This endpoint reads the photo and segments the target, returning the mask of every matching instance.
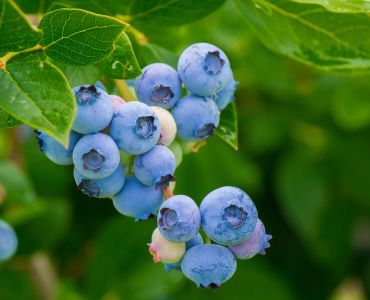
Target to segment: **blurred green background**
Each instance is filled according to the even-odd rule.
[[[155,220],[136,223],[131,219],[118,215],[110,201],[85,197],[77,190],[73,181],[72,167],[59,167],[48,161],[38,150],[33,134],[21,127],[0,131],[0,182],[6,191],[5,201],[0,204],[0,215],[14,225],[19,238],[19,248],[16,256],[10,261],[0,265],[0,300],[49,299],[52,290],[57,290],[57,298],[71,300],[94,299],[110,300],[123,299],[169,300],[174,299],[272,299],[276,300],[303,299],[360,300],[370,298],[370,124],[369,77],[345,78],[323,73],[267,50],[245,24],[231,2],[227,2],[223,7],[203,20],[185,26],[165,29],[149,28],[144,30],[150,42],[169,50],[177,55],[191,43],[204,41],[217,45],[227,53],[239,84],[236,99],[239,117],[239,151],[235,151],[217,137],[212,137],[199,153],[187,155],[176,172],[177,181],[175,193],[191,195],[199,204],[205,195],[215,188],[226,185],[240,186],[254,199],[267,231],[274,236],[266,256],[260,256],[248,261],[238,261],[237,271],[233,278],[216,291],[200,289],[177,272],[165,272],[162,265],[154,265],[146,247],[155,226]],[[143,53],[149,50],[136,45],[136,50],[142,67],[158,58]],[[174,61],[175,57],[163,50],[166,60]],[[90,77],[100,76],[87,68]]]

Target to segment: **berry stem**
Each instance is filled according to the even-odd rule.
[[[135,96],[132,94],[125,80],[117,79],[114,80],[119,93],[125,101],[132,101],[137,100]]]
[[[174,195],[173,192],[170,187],[167,187],[163,189],[163,191],[165,199],[166,200]]]

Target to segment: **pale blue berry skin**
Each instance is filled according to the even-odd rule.
[[[121,150],[130,154],[140,155],[148,151],[155,146],[160,136],[160,127],[159,122],[153,110],[147,105],[138,101],[131,101],[121,106],[113,117],[110,127],[110,133],[112,137],[116,142],[118,146]]]
[[[185,243],[186,249],[187,250],[198,245],[200,245],[204,244],[204,242],[202,237],[199,232],[197,235],[190,240]],[[164,264],[164,267],[166,271],[177,270],[177,271],[181,271],[181,261],[180,263],[172,264]]]
[[[182,140],[194,141],[204,139],[214,134],[215,130],[219,123],[220,117],[220,113],[216,104],[211,98],[200,97],[192,95],[188,95],[181,99],[177,104],[172,111],[177,127],[177,134]]]
[[[136,157],[134,161],[134,165],[133,169],[135,175],[139,181],[146,185],[155,185],[159,187],[167,187],[170,181],[175,181],[174,173],[176,168],[176,161],[174,156],[172,152],[167,148],[161,145],[156,145],[151,149],[147,152],[143,154]]]
[[[261,220],[258,219],[254,230],[250,237],[247,240],[240,244],[229,246],[229,248],[234,254],[238,259],[249,259],[253,257],[258,254],[264,255],[266,248],[270,247],[269,240],[273,237],[269,234],[266,234],[265,228]]]
[[[235,93],[238,82],[233,79],[226,84],[226,86],[215,95],[214,100],[220,111],[221,111],[228,106],[227,105],[234,101],[235,100],[234,93]]]
[[[104,178],[100,179],[90,179],[85,177],[74,167],[74,177],[76,184],[81,191],[88,196],[92,197],[101,198],[111,198],[121,190],[124,185],[125,181],[125,168],[121,165],[119,165],[114,172],[110,175]]]
[[[157,218],[157,226],[163,236],[170,241],[175,242],[185,242],[190,240],[198,233],[200,226],[200,213],[197,204],[190,197],[183,195],[177,195],[169,198],[160,207]]]
[[[181,270],[186,277],[196,283],[197,287],[205,287],[218,288],[223,283],[232,277],[236,270],[237,265],[236,260],[232,252],[227,248],[223,246],[214,244],[205,244],[196,246],[186,251],[185,255],[181,263]]]
[[[41,131],[37,130],[35,132],[37,136],[39,148],[50,160],[56,164],[61,165],[72,165],[73,163],[72,155],[74,147],[78,141],[82,136],[82,135],[73,131],[72,130],[70,134],[68,147],[66,148],[60,143]]]
[[[131,176],[126,179],[126,182],[120,192],[113,197],[113,204],[117,211],[123,215],[135,218],[136,221],[140,220],[144,220],[156,214],[163,201],[163,195],[161,190],[157,189],[153,186],[147,186],[142,184],[135,176]]]
[[[198,43],[190,46],[184,50],[179,59],[178,66],[178,71],[180,78],[186,87],[192,94],[211,97],[221,90],[232,77],[232,73],[229,61],[226,55],[222,50],[215,46],[207,43]]]
[[[77,132],[84,134],[90,134],[98,132],[109,126],[113,116],[113,106],[108,94],[104,90],[99,88],[94,85],[83,85],[83,86],[72,88],[75,94],[77,105],[77,113],[72,129]]]
[[[216,189],[208,194],[201,203],[200,207],[202,227],[205,233],[209,238],[217,243],[224,245],[233,245],[241,243],[250,237],[256,226],[258,216],[257,214],[257,210],[253,202],[247,194],[239,188],[227,186]]]
[[[87,135],[81,138],[77,143],[73,151],[73,161],[76,168],[83,176],[89,179],[99,179],[104,178],[112,174],[118,166],[120,162],[120,155],[119,150],[113,139],[109,135],[101,133],[97,133],[95,134]]]
[[[12,257],[15,253],[17,249],[18,244],[18,240],[16,234],[14,230],[9,224],[4,221],[0,220],[0,262],[3,261],[7,260]]]
[[[176,70],[167,64],[159,63],[155,63],[147,66],[143,69],[143,73],[136,79],[135,86],[136,94],[139,100],[151,106],[158,106],[166,109],[170,109],[174,106],[181,96],[182,90],[181,85],[181,81]]]

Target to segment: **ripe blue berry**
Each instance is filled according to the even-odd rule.
[[[158,144],[166,146],[166,147],[170,145],[174,140],[176,136],[177,131],[177,127],[174,119],[171,113],[168,111],[160,107],[154,106],[150,107],[152,108],[156,115],[159,121],[160,127],[160,137],[158,143]]]
[[[123,166],[119,165],[114,172],[110,175],[104,178],[100,179],[90,179],[84,176],[74,167],[74,178],[77,185],[80,190],[85,194],[92,197],[101,198],[111,198],[121,190],[125,182],[125,170]]]
[[[264,255],[266,248],[270,247],[269,241],[273,236],[266,234],[264,224],[258,219],[255,229],[251,235],[247,240],[240,244],[229,246],[229,248],[234,254],[238,259],[249,259],[253,257],[258,254]]]
[[[143,69],[143,73],[136,79],[135,88],[136,93],[139,100],[151,106],[158,106],[167,109],[172,108],[181,96],[182,89],[181,88],[181,81],[177,73],[177,71],[170,66],[162,63],[155,63],[147,66]]]
[[[170,182],[175,180],[174,174],[176,166],[175,158],[173,154],[169,149],[165,147],[160,145],[156,145],[151,149],[147,152],[143,154],[136,157],[134,161],[134,168],[133,166],[134,173],[138,180],[144,184],[149,186],[154,185],[159,188],[163,188],[168,187],[169,183]]]
[[[77,102],[77,113],[72,129],[77,132],[84,134],[89,134],[98,132],[102,130],[108,126],[111,121],[113,114],[113,109],[112,102],[108,94],[102,89],[98,88],[94,85],[86,85],[74,88],[74,90]]]
[[[58,142],[46,134],[41,131],[36,130],[37,137],[40,150],[52,161],[57,164],[62,165],[69,165],[73,164],[72,153],[75,146],[78,141],[81,137],[81,135],[73,131],[72,130],[70,134],[68,147],[66,148]]]
[[[179,101],[172,111],[172,113],[177,125],[178,136],[185,140],[197,140],[204,139],[214,134],[215,130],[219,123],[220,113],[214,101],[210,98],[206,98],[190,95],[188,95]]]
[[[187,250],[198,245],[200,245],[204,244],[204,242],[202,236],[198,233],[197,235],[190,240],[185,243],[186,250]],[[165,262],[164,267],[166,271],[174,270],[181,271],[181,263],[169,264],[171,263],[166,263]]]
[[[102,133],[97,133],[95,134],[87,135],[81,138],[76,145],[73,152],[73,161],[76,168],[84,177],[91,179],[99,179],[107,177],[113,173],[119,165],[120,159],[119,149],[111,137]]]
[[[157,219],[157,226],[164,237],[169,240],[175,242],[185,242],[193,238],[198,232],[200,225],[200,214],[199,209],[195,202],[191,198],[184,195],[176,195],[166,200],[160,207]]]
[[[15,232],[11,226],[7,223],[4,221],[0,220],[0,261],[4,261],[8,259],[12,256],[13,256],[16,251],[18,243],[18,240]]]
[[[233,245],[241,243],[250,237],[255,228],[257,220],[257,211],[255,205],[248,195],[239,188],[226,186],[215,190],[208,194],[203,200],[200,207],[202,227],[207,236],[214,241],[220,244],[227,245]]]
[[[203,287],[207,288],[209,286],[214,289],[219,287],[224,282],[231,278],[235,271],[237,266],[235,258],[231,251],[227,248],[223,246],[214,244],[205,244],[196,246],[186,251],[185,255],[181,263],[181,270],[186,277],[195,282],[198,287]]]
[[[182,81],[189,91],[193,94],[201,96],[213,96],[225,86],[232,76],[232,73],[229,61],[225,53],[220,49],[213,45],[206,43],[198,43],[190,46],[181,54],[178,64],[178,72]]]
[[[225,86],[223,89],[216,93],[214,99],[220,111],[222,110],[230,103],[234,100],[234,93],[236,89],[236,85],[239,83],[232,78]]]
[[[137,220],[144,220],[154,215],[155,215],[163,200],[163,195],[161,190],[157,189],[153,186],[147,186],[142,184],[136,177],[132,176],[127,178],[125,184],[119,193],[113,197],[113,202],[114,206],[121,214],[135,218]]]
[[[137,101],[133,101],[122,105],[114,116],[110,126],[110,133],[112,137],[116,142],[119,148],[123,151],[132,154],[138,155],[146,152],[152,148],[158,141],[160,134],[160,129],[159,122],[153,110],[145,104]]]

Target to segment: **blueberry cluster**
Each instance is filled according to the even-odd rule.
[[[146,66],[134,85],[138,101],[127,102],[118,96],[108,94],[102,83],[78,86],[73,89],[78,109],[67,149],[43,132],[36,130],[40,148],[50,160],[61,165],[74,165],[74,179],[79,189],[89,196],[100,198],[111,198],[114,206],[119,213],[142,221],[158,214],[158,228],[154,231],[149,249],[156,262],[164,262],[166,269],[181,269],[186,276],[201,286],[218,286],[234,273],[236,266],[235,257],[248,258],[262,252],[268,245],[263,225],[257,218],[256,208],[248,196],[237,188],[225,187],[212,192],[203,200],[200,210],[192,199],[183,195],[173,196],[171,186],[175,180],[175,170],[182,158],[181,148],[175,140],[176,136],[184,141],[197,141],[205,139],[214,133],[220,118],[220,112],[232,101],[236,85],[228,58],[218,47],[205,43],[198,43],[186,48],[178,61],[178,70],[162,63],[156,63]],[[210,244],[204,245],[199,230],[201,225],[208,238],[221,245]]]
[[[269,241],[272,235],[266,234],[263,223],[259,220],[255,205],[248,195],[239,188],[226,186],[214,190],[203,199],[199,208],[191,198],[183,195],[172,196],[163,203],[159,209],[157,219],[157,227],[152,234],[152,241],[149,245],[149,250],[153,257],[154,262],[164,262],[166,270],[181,270],[185,276],[196,283],[198,287],[207,287],[216,288],[232,277],[236,269],[236,259],[249,259],[258,254],[264,254],[269,245]],[[199,231],[200,227],[208,238],[215,243],[205,243]]]

